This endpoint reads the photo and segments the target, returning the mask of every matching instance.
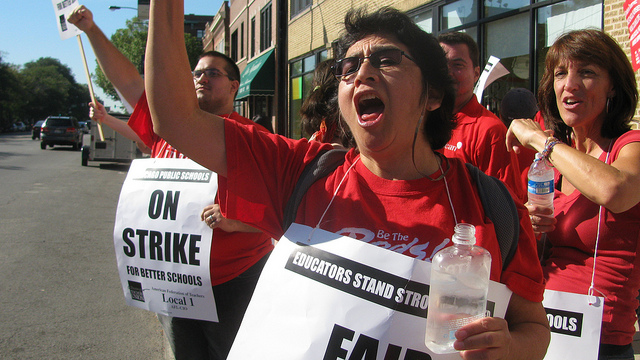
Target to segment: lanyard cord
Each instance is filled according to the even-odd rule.
[[[447,193],[448,199],[452,212],[454,219],[455,224],[458,224],[456,215],[445,174],[445,172],[442,167],[442,162],[446,161],[446,157],[438,152],[433,152],[440,157],[440,161],[438,161],[438,166],[440,171],[440,175],[435,179],[429,176],[424,174],[420,171],[416,165],[415,158],[415,150],[417,138],[422,123],[424,119],[424,108],[420,117],[415,130],[414,135],[412,147],[412,160],[414,167],[418,173],[432,181],[438,181],[443,178],[445,187]],[[428,94],[428,87],[427,92]]]
[[[590,286],[588,290],[588,295],[589,305],[593,305],[596,304],[597,300],[594,294],[596,291],[606,298],[605,294],[599,290],[596,289],[594,285],[595,277],[596,265],[597,255],[597,251],[599,243],[601,224],[601,220],[604,208],[600,204],[598,215],[598,222],[594,255],[593,266]],[[613,140],[611,140],[609,146],[606,157],[605,162],[608,166],[609,156],[612,148]]]
[[[329,208],[332,204],[337,194],[348,174],[360,159],[359,156],[348,169],[343,176],[341,180],[333,194],[332,198],[326,208],[317,224],[312,230],[309,235],[308,241],[310,241],[315,230],[319,228],[321,223]],[[441,179],[445,180],[444,181],[445,187],[447,193],[448,199],[452,212],[454,219],[454,221],[457,225],[457,218],[453,204],[445,174],[443,170],[440,161],[438,164],[440,171],[442,174]]]
[[[456,213],[453,205],[447,180],[443,170],[442,169],[440,162],[439,164],[440,170],[442,173],[442,179],[443,179],[448,198],[449,203],[451,208],[454,219],[454,224],[458,224]]]
[[[355,160],[350,166],[345,173],[342,178],[335,190],[333,195],[329,203],[325,209],[322,215],[317,224],[312,230],[309,235],[308,240],[309,241],[310,241],[315,230],[319,228],[322,221],[328,210],[332,204],[337,195],[338,192],[350,171],[356,164],[360,159],[359,155]]]

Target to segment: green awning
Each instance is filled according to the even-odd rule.
[[[275,70],[274,49],[271,49],[256,59],[248,63],[241,75],[240,84],[236,99],[237,100],[241,100],[247,97],[255,95],[274,95]]]

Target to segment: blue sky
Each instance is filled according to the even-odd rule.
[[[2,5],[0,13],[0,50],[3,62],[21,66],[42,57],[51,57],[70,67],[78,83],[87,84],[87,80],[79,45],[76,37],[62,41],[58,32],[52,0],[2,0]],[[78,0],[80,4],[84,5],[93,12],[95,21],[109,38],[117,29],[124,28],[127,20],[136,16],[137,12],[131,9],[109,10],[109,6],[137,7],[137,0]],[[221,6],[222,0],[185,0],[185,14],[215,15]],[[84,34],[81,37],[89,70],[93,75],[96,63],[88,38]],[[114,105],[102,92],[100,88],[93,84],[94,90],[97,96],[110,105]]]

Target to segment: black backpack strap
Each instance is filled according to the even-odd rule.
[[[302,199],[309,188],[314,182],[332,172],[340,165],[344,163],[347,150],[341,149],[333,149],[321,152],[305,167],[286,205],[283,218],[283,228],[284,233],[294,221],[296,217],[298,208]]]
[[[520,224],[519,218],[516,206],[511,194],[506,187],[499,179],[485,174],[476,167],[466,162],[467,169],[476,183],[480,199],[482,203],[486,216],[493,222],[500,248],[503,266],[503,271],[507,267],[515,254],[519,240]]]

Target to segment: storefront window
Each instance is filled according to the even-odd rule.
[[[413,16],[413,21],[424,31],[429,33],[433,33],[433,13],[432,9],[427,11],[423,12]]]
[[[589,28],[603,29],[603,0],[597,0],[458,0],[449,3],[437,2],[432,6],[416,9],[412,15],[415,22],[425,30],[437,34],[454,30],[467,33],[479,43],[481,57],[480,66],[483,70],[490,56],[496,56],[509,73],[490,84],[483,92],[481,101],[484,106],[497,113],[498,105],[506,92],[513,88],[520,87],[527,88],[535,92],[544,70],[544,61],[547,50],[560,35],[570,30]]]
[[[316,61],[316,56],[307,56],[303,61],[303,66],[304,72],[313,71],[311,70],[315,69]]]
[[[602,29],[602,21],[603,17],[602,10],[602,0],[584,0],[579,2],[573,1],[567,1],[540,8],[537,12],[537,41],[536,45],[537,53],[537,71],[536,75],[539,83],[544,71],[544,60],[548,49],[560,35],[569,31],[588,28],[593,28]]]
[[[507,1],[503,0],[484,0],[484,17],[488,17],[500,14],[509,11],[521,8],[530,4],[530,0],[511,0]]]
[[[301,121],[299,113],[301,107],[304,100],[308,95],[311,90],[311,85],[313,78],[313,72],[317,63],[327,59],[328,55],[327,50],[323,50],[291,63],[290,97],[290,112],[289,116],[290,122],[289,137],[296,139],[302,138],[301,129]]]
[[[293,62],[291,65],[291,75],[293,76],[300,75],[302,72],[302,60],[300,60]]]
[[[498,79],[487,87],[483,92],[482,103],[492,111],[497,112],[500,101],[509,90],[517,87],[530,88],[530,70],[529,66],[530,40],[529,14],[525,13],[488,23],[485,29],[484,41],[485,57],[481,65],[482,70],[490,56],[494,56],[500,59],[500,62],[510,73]]]
[[[468,23],[478,20],[477,5],[476,0],[461,0],[442,6],[441,19],[441,30],[449,29],[467,24]]]

